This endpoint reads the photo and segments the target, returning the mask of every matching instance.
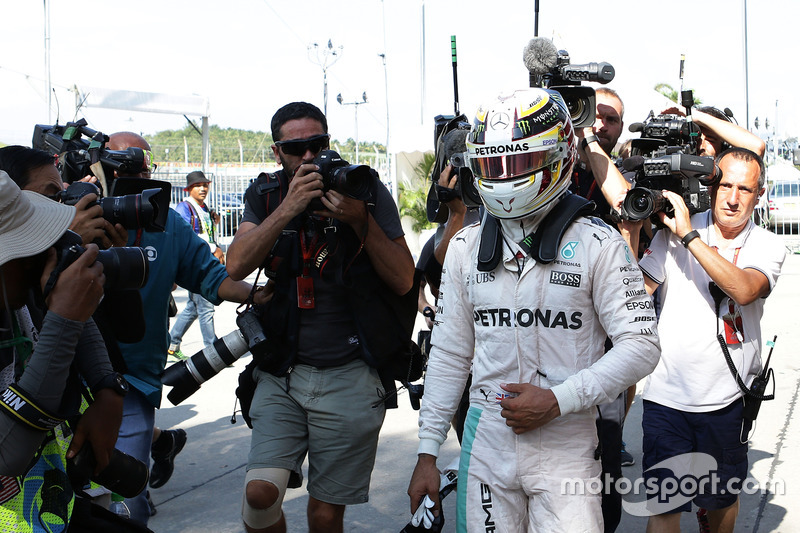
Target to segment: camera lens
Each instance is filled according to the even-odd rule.
[[[96,260],[103,265],[106,278],[105,288],[124,290],[129,289],[140,289],[146,284],[149,274],[149,264],[143,249],[138,247],[120,247],[100,251]]]
[[[353,198],[361,200],[365,200],[369,198],[369,188],[372,177],[369,167],[362,165],[350,165],[334,168],[331,172],[329,183],[329,188]]]
[[[628,192],[623,202],[622,210],[626,218],[630,220],[643,220],[651,216],[652,214],[662,210],[665,204],[665,200],[660,191],[639,187],[635,187]]]

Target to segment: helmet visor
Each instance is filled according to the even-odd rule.
[[[469,166],[475,175],[485,179],[509,179],[530,174],[548,165],[555,160],[557,155],[560,151],[558,146],[553,146],[547,149],[514,154],[483,157],[472,156],[468,158]]]

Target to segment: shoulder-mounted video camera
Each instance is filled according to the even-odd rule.
[[[432,222],[443,223],[447,221],[449,210],[444,205],[459,197],[468,209],[475,209],[481,205],[481,200],[474,182],[474,177],[466,161],[466,138],[472,126],[464,114],[458,115],[437,115],[434,119],[434,132],[435,160],[430,177],[432,182],[427,199],[426,205],[428,220]],[[440,176],[449,163],[453,166],[453,171],[457,178],[454,188],[445,187],[438,184]]]
[[[71,183],[90,175],[96,176],[103,181],[112,179],[115,169],[118,173],[135,174],[151,167],[151,153],[134,146],[122,151],[109,150],[105,147],[109,139],[107,135],[89,128],[85,119],[74,122],[69,122],[65,125],[45,125],[37,124],[34,129],[32,147],[58,156],[58,167],[64,182]]]
[[[631,156],[622,163],[624,170],[635,173],[632,187],[621,205],[621,218],[629,220],[644,220],[659,212],[672,216],[672,205],[662,196],[662,190],[668,190],[681,195],[691,214],[707,210],[711,205],[708,187],[720,182],[721,174],[712,157],[697,155],[699,149],[700,129],[691,119],[691,108],[693,104],[693,95],[690,91],[682,91],[682,104],[687,108],[687,116],[673,115],[656,115],[651,111],[644,123],[634,123],[628,129],[633,132],[641,132],[641,138],[631,141]]]
[[[574,65],[570,63],[570,54],[565,50],[558,50],[551,40],[545,38],[537,37],[530,41],[523,51],[523,61],[529,72],[530,87],[539,87],[558,91],[562,96],[569,110],[574,129],[590,127],[595,123],[596,111],[595,92],[593,88],[581,86],[581,82],[595,82],[606,84],[613,80],[615,75],[614,67],[607,62],[579,64]]]
[[[168,182],[143,178],[113,178],[115,170],[118,174],[136,174],[151,167],[151,152],[134,147],[119,151],[107,149],[108,136],[88,127],[85,119],[63,125],[35,125],[32,146],[57,157],[57,166],[63,181],[71,185],[59,194],[58,200],[68,205],[75,205],[85,194],[96,193],[99,199],[97,203],[103,207],[103,218],[112,223],[120,223],[127,229],[143,229],[150,232],[164,232],[169,209],[171,186]],[[99,185],[79,181],[88,175],[97,176]],[[111,191],[112,196],[102,197],[104,192]]]

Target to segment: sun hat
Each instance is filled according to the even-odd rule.
[[[32,191],[21,191],[14,181],[5,172],[0,170],[0,265],[18,258],[34,256],[52,246],[65,232],[75,216],[76,208],[59,203]]]
[[[202,171],[191,171],[187,176],[187,186],[183,189],[187,191],[194,185],[200,183],[209,183],[213,180],[207,178]]]

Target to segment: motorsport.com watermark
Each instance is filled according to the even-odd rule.
[[[781,479],[772,479],[763,484],[751,476],[744,479],[732,478],[725,481],[721,480],[717,473],[717,462],[712,456],[704,453],[690,453],[676,456],[651,466],[647,471],[661,469],[670,470],[673,475],[668,477],[654,477],[631,479],[624,477],[615,480],[607,473],[601,478],[566,478],[561,481],[561,495],[595,495],[610,494],[613,487],[622,497],[622,505],[627,513],[636,516],[647,516],[672,512],[693,499],[699,494],[756,494],[769,492],[773,494],[784,495],[786,491],[785,481]],[[625,497],[641,495],[652,495],[646,501],[631,501]]]

